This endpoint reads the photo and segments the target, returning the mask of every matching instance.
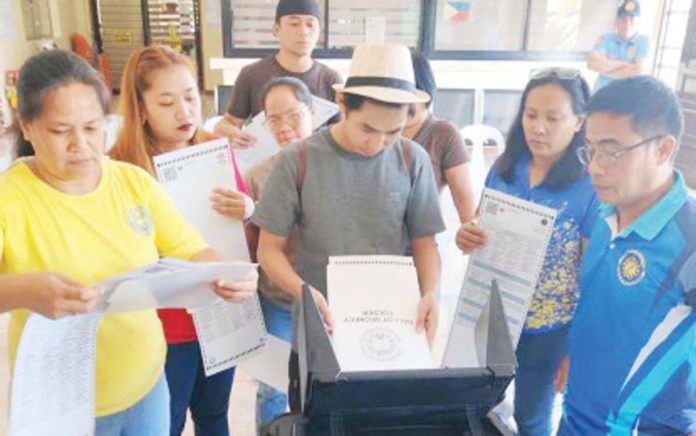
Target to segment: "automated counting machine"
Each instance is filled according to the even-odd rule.
[[[486,307],[488,327],[487,334],[482,335],[485,342],[485,366],[474,368],[450,368],[417,370],[342,372],[318,311],[308,288],[304,289],[299,318],[298,346],[301,386],[303,394],[302,414],[286,414],[273,421],[262,429],[263,435],[288,436],[400,435],[436,436],[443,435],[480,435],[497,434],[487,421],[486,414],[502,400],[505,390],[513,378],[516,362],[497,283],[493,279],[489,303]]]

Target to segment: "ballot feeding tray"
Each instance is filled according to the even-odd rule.
[[[493,281],[490,300],[486,307],[486,334],[477,336],[478,346],[485,346],[485,366],[474,368],[449,368],[418,370],[372,371],[348,372],[342,371],[309,290],[305,288],[299,314],[298,347],[302,400],[302,415],[285,415],[275,420],[264,430],[264,434],[280,436],[293,435],[475,435],[499,434],[488,425],[486,414],[502,400],[505,391],[514,376],[515,358],[497,285]]]

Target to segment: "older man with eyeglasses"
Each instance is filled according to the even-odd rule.
[[[696,381],[694,374],[696,359],[696,314],[693,309],[696,301],[696,202],[689,197],[683,177],[673,166],[683,128],[683,118],[675,94],[655,78],[644,76],[614,81],[598,92],[589,102],[585,145],[578,150],[578,158],[586,164],[599,197],[604,202],[600,220],[594,227],[581,271],[579,305],[570,330],[570,368],[560,435],[619,434],[687,434],[696,432]]]

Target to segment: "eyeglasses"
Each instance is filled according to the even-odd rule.
[[[303,119],[305,115],[302,111],[295,110],[285,113],[286,114],[272,115],[268,116],[264,122],[267,127],[272,130],[276,130],[280,128],[285,122],[292,127],[298,126]]]
[[[619,157],[639,147],[649,144],[654,141],[663,137],[665,135],[655,135],[640,142],[623,148],[615,152],[611,152],[600,149],[592,149],[586,145],[580,147],[575,151],[579,160],[583,165],[588,166],[593,159],[602,167],[610,167],[614,165]]]
[[[554,76],[559,79],[566,80],[573,80],[581,77],[581,73],[578,69],[553,67],[551,68],[545,68],[535,69],[531,70],[530,75],[530,79],[542,79]]]

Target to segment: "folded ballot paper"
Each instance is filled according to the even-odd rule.
[[[98,285],[104,290],[97,308],[108,315],[118,313],[165,308],[185,308],[191,310],[201,309],[217,303],[220,299],[211,289],[210,284],[219,279],[230,281],[239,280],[256,269],[256,265],[247,263],[207,262],[191,262],[165,258],[157,262],[103,282]]]
[[[416,270],[411,257],[385,256],[346,256],[342,257],[331,257],[327,269],[328,299],[334,323],[332,341],[341,371],[360,371],[422,369],[432,368],[432,361],[425,332],[416,333],[415,323],[420,294]]]

